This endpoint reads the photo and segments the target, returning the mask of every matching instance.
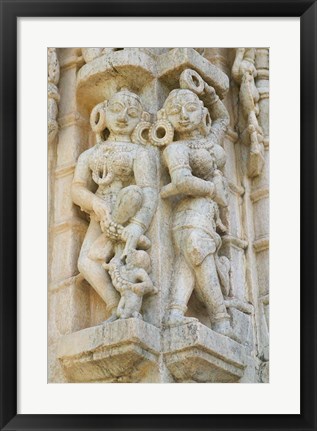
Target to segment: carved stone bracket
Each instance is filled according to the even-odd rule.
[[[64,336],[59,343],[58,355],[65,373],[70,382],[133,382],[142,381],[142,377],[152,368],[159,368],[159,352],[163,351],[164,361],[176,382],[237,382],[243,375],[246,362],[246,352],[245,348],[233,340],[217,333],[196,322],[172,328],[165,329],[162,339],[163,343],[162,347],[159,329],[138,319],[131,318],[97,326]]]
[[[127,319],[86,329],[64,336],[59,343],[58,357],[59,357],[66,375],[70,382],[94,382],[98,381],[121,382],[139,381],[144,373],[152,367],[158,367],[158,357],[160,350],[160,340],[159,329],[138,319]]]
[[[206,328],[204,325],[196,322],[168,329],[165,331],[163,339],[166,365],[176,381],[189,382],[236,382],[242,377],[245,366],[245,360],[246,352],[243,346],[231,339]]]
[[[177,86],[180,74],[185,69],[190,68],[198,72],[207,83],[215,88],[219,96],[223,98],[229,89],[229,80],[227,75],[200,55],[194,48],[176,48],[155,57],[150,53],[140,48],[135,56],[135,49],[126,49],[118,51],[112,51],[95,59],[81,67],[78,73],[77,80],[77,96],[79,101],[83,101],[88,112],[98,103],[107,99],[116,91],[125,86],[129,87],[132,90],[138,92],[146,86],[151,80],[158,79],[169,88],[174,88]]]

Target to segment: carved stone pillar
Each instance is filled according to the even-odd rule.
[[[256,254],[258,273],[259,293],[259,308],[261,323],[261,335],[260,354],[266,362],[269,357],[269,259],[269,48],[258,48],[256,51],[256,59],[255,64],[257,71],[256,85],[258,89],[260,97],[259,102],[259,123],[263,131],[264,135],[265,162],[263,170],[260,176],[253,180],[251,197],[254,207],[254,213],[255,235],[253,246]]]
[[[82,216],[72,202],[70,190],[75,165],[78,156],[82,151],[87,142],[88,133],[87,122],[78,112],[76,98],[76,78],[78,67],[81,63],[81,59],[78,55],[78,49],[62,49],[58,51],[59,56],[60,72],[59,88],[61,96],[59,106],[59,114],[58,121],[59,129],[58,140],[54,149],[54,171],[52,175],[54,179],[54,198],[51,210],[51,222],[49,234],[52,247],[51,258],[49,264],[49,287],[48,291],[49,313],[49,335],[50,357],[55,359],[49,361],[49,379],[52,374],[56,380],[56,374],[63,382],[64,378],[56,356],[57,341],[63,335],[88,326],[90,317],[89,294],[89,288],[81,284],[82,279],[78,276],[77,263],[81,243],[87,227],[87,222]]]
[[[268,107],[269,87],[268,83],[269,77],[269,49],[256,49],[255,66],[257,73],[255,83],[259,93],[259,108],[258,121],[263,133],[264,159],[263,167],[259,175],[251,178],[247,174],[248,170],[247,165],[248,156],[247,149],[244,144],[240,144],[240,151],[241,169],[245,172],[243,183],[245,190],[243,204],[246,236],[248,237],[249,246],[246,250],[247,272],[247,283],[250,301],[253,305],[255,314],[254,327],[254,334],[256,342],[255,354],[259,360],[258,367],[258,377],[260,381],[268,381],[268,374],[267,363],[269,356],[269,336],[268,329],[269,317],[268,313],[269,293],[269,174],[269,114]]]

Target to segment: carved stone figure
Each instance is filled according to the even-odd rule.
[[[59,63],[56,52],[56,48],[48,48],[48,142],[51,143],[54,139],[58,131],[57,114],[58,116],[58,104],[60,97],[57,85],[59,81],[60,73]]]
[[[224,137],[229,121],[228,112],[213,88],[207,85],[195,71],[185,70],[180,77],[181,89],[173,90],[168,96],[158,117],[169,121],[175,132],[175,140],[168,145],[164,151],[163,155],[171,176],[171,183],[162,188],[161,194],[163,198],[178,196],[179,200],[174,210],[172,229],[176,256],[175,269],[170,303],[165,322],[166,326],[174,326],[196,320],[185,316],[188,301],[194,289],[206,307],[213,325],[213,329],[227,335],[232,333],[223,295],[229,292],[229,262],[227,258],[217,256],[221,243],[221,238],[217,231],[223,232],[227,230],[220,220],[218,205],[227,206],[225,178],[220,170],[225,165],[225,152],[220,145]]]
[[[151,222],[157,203],[157,193],[155,189],[156,179],[156,165],[150,150],[138,143],[132,141],[133,132],[142,119],[147,119],[148,115],[144,111],[139,97],[127,90],[123,90],[113,95],[109,100],[99,105],[92,111],[91,122],[93,129],[98,135],[97,144],[93,147],[87,150],[79,157],[74,176],[72,188],[72,194],[74,202],[90,215],[90,223],[82,247],[78,262],[79,271],[104,300],[111,315],[108,320],[112,321],[125,315],[123,306],[117,311],[120,298],[116,284],[105,270],[103,264],[109,262],[114,256],[116,261],[121,260],[123,265],[126,258],[132,250],[149,248],[150,242],[148,238],[144,236]],[[109,136],[104,140],[105,129],[107,129]]]
[[[237,82],[240,87],[239,97],[242,114],[245,120],[246,126],[242,133],[248,135],[247,140],[250,145],[250,151],[248,169],[248,173],[250,177],[258,176],[262,170],[264,162],[263,132],[258,122],[257,117],[259,113],[258,100],[259,102],[259,93],[254,80],[257,74],[255,66],[255,48],[237,48],[235,60],[232,67],[232,77]]]
[[[145,251],[139,250],[131,250],[127,255],[125,265],[120,258],[115,256],[108,264],[103,264],[103,267],[108,270],[114,286],[121,296],[117,311],[117,316],[120,318],[128,318],[130,317],[143,318],[140,312],[142,304],[142,297],[147,294],[152,294],[157,293],[157,289],[154,286],[150,278],[148,273],[150,270],[150,257]]]

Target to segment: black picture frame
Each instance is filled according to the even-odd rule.
[[[140,430],[197,430],[201,429],[222,430],[317,430],[317,424],[317,359],[316,316],[317,312],[316,293],[316,222],[316,159],[317,155],[316,138],[317,123],[316,70],[316,41],[317,5],[315,1],[297,0],[208,0],[114,1],[67,0],[62,2],[22,0],[0,0],[1,28],[1,60],[0,109],[1,113],[0,178],[1,203],[0,240],[1,319],[0,422],[1,430]],[[27,415],[17,414],[17,209],[17,17],[54,17],[126,16],[151,17],[155,16],[184,17],[204,16],[223,17],[300,17],[301,77],[301,266],[301,413],[292,415],[94,415]],[[287,142],[278,144],[287,146]],[[286,357],[292,352],[285,352]]]

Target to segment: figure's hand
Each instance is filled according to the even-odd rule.
[[[124,241],[126,241],[126,243],[124,251],[124,255],[127,255],[128,252],[133,249],[136,249],[140,236],[143,234],[143,228],[137,224],[131,223],[129,225],[124,228],[122,233],[121,236]]]
[[[228,231],[227,227],[221,222],[220,218],[218,218],[216,222],[217,229],[218,228],[221,232],[222,234],[226,234]]]
[[[205,87],[204,89],[205,93],[210,95],[211,96],[216,97],[216,92],[214,88],[215,87],[213,87],[209,85],[205,82]]]
[[[93,202],[93,209],[94,213],[96,216],[97,220],[106,224],[109,222],[110,222],[110,216],[109,211],[107,207],[105,202],[96,196]]]
[[[216,92],[215,88],[209,85],[205,82],[204,94],[205,93],[210,99],[212,104],[218,100],[218,96]]]
[[[163,199],[173,196],[177,195],[179,193],[175,186],[171,183],[168,184],[162,187],[160,194]]]

